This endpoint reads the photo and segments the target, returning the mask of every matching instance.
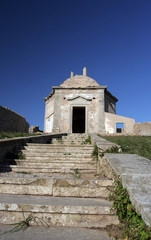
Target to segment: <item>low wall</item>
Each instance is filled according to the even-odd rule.
[[[7,108],[0,106],[0,131],[9,132],[28,132],[29,128],[29,123],[27,122],[26,121],[24,117],[13,111]]]
[[[126,117],[118,115],[105,112],[105,127],[106,133],[111,134],[116,134],[116,124],[119,123],[123,123],[124,127],[122,130],[122,134],[127,135],[125,134],[130,135],[134,135],[134,130],[135,120],[131,118]]]
[[[122,180],[122,184],[127,190],[129,194],[130,198],[131,201],[135,208],[136,212],[141,214],[142,218],[145,222],[147,225],[151,227],[151,162],[150,160],[140,156],[133,154],[105,154],[104,159],[103,157],[102,167],[104,172],[107,177],[114,177],[114,172],[117,176],[118,174]]]
[[[146,122],[142,123],[136,123],[134,127],[134,133],[135,135],[146,136],[151,136],[151,122]]]
[[[102,158],[102,152],[104,149],[104,152],[108,149],[111,148],[111,144],[115,144],[108,141],[105,142],[103,138],[99,137],[95,134],[91,134],[93,143],[95,142],[98,147],[98,165],[99,173],[103,172],[105,176],[106,176],[110,179],[114,179],[117,174],[122,180],[123,187],[125,187],[129,193],[130,199],[135,208],[136,212],[141,214],[142,218],[147,225],[151,227],[151,160],[134,154],[104,153]],[[106,147],[105,144],[106,143]]]
[[[23,137],[8,139],[0,140],[0,161],[3,161],[5,157],[5,155],[9,152],[14,152],[18,150],[21,146],[25,146],[28,143],[50,143],[52,138],[61,138],[63,136],[68,135],[65,133],[61,133],[63,134],[48,134],[37,136]]]

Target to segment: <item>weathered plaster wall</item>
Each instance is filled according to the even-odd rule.
[[[45,108],[45,112],[44,127],[44,132],[52,132],[53,126],[54,110],[54,94],[50,99],[49,97],[47,101],[46,99]]]
[[[124,123],[124,128],[122,133],[125,134],[133,135],[134,134],[134,130],[135,120],[131,118],[124,117],[122,116],[109,113],[106,113],[105,111],[105,125],[106,133],[113,134],[117,133],[116,132],[116,123]]]
[[[71,133],[72,131],[72,110],[73,106],[75,107],[82,106],[86,107],[86,130],[88,130],[88,132],[100,132],[105,131],[104,122],[104,89],[90,89],[86,88],[88,89],[56,89],[55,92],[55,108],[54,119],[53,132],[64,132]]]
[[[119,100],[110,94],[112,93],[109,93],[106,89],[105,94],[105,112],[107,112],[111,113],[116,114],[116,102]]]
[[[134,134],[138,135],[147,136],[151,136],[151,122],[147,122],[143,123],[136,123],[134,127]]]
[[[28,132],[29,128],[29,123],[27,122],[26,121],[24,117],[23,117],[17,113],[7,108],[0,106],[0,131],[11,132]]]

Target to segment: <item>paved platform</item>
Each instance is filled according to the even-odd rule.
[[[61,227],[52,227],[48,228],[38,227],[29,227],[24,231],[21,230],[17,232],[13,233],[9,233],[3,234],[3,233],[12,229],[12,226],[0,225],[0,239],[3,240],[108,240],[112,239],[108,236],[107,232],[99,230],[91,229],[85,229],[77,228],[65,227],[67,228]]]

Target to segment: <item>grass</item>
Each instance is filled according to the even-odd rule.
[[[2,132],[4,131],[0,132],[0,139],[10,138],[21,137],[25,137],[37,135],[38,134],[31,133],[33,134],[18,132]]]
[[[16,172],[16,173],[21,174],[32,174],[30,172],[22,171],[18,172],[20,171]]]
[[[7,153],[5,155],[5,159],[25,159],[25,155],[21,152],[17,153],[16,150],[16,149],[11,150],[13,151],[7,151]]]
[[[73,168],[74,174],[73,173],[74,177],[79,178],[81,178],[81,174],[78,168],[74,169]]]
[[[14,225],[14,227],[12,229],[1,234],[0,235],[2,235],[8,233],[13,233],[21,230],[25,231],[28,227],[30,227],[32,222],[36,223],[37,227],[39,224],[39,223],[44,227],[49,227],[48,223],[44,220],[41,218],[35,216],[34,217],[31,213],[26,219],[23,211],[23,220],[13,224],[7,224],[10,225]]]
[[[123,154],[124,153],[136,154],[145,157],[151,160],[151,136],[100,136],[102,137],[121,146]]]
[[[97,161],[98,159],[98,148],[96,144],[95,143],[94,148],[92,153],[92,157],[94,157]]]
[[[83,141],[82,144],[91,144],[91,137],[89,135],[88,138]]]

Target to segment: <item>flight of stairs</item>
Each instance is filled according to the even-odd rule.
[[[117,225],[119,222],[117,218],[111,210],[112,203],[106,200],[110,191],[108,190],[113,188],[113,181],[106,178],[97,173],[97,160],[92,156],[93,146],[85,140],[89,137],[85,134],[72,134],[58,139],[53,139],[52,144],[37,144],[29,143],[22,151],[24,158],[15,160],[16,165],[6,165],[0,166],[0,223],[7,224],[17,222],[23,219],[23,213],[27,218],[32,213],[33,215],[43,219],[51,226],[68,226],[94,228],[104,228],[113,224]]]

